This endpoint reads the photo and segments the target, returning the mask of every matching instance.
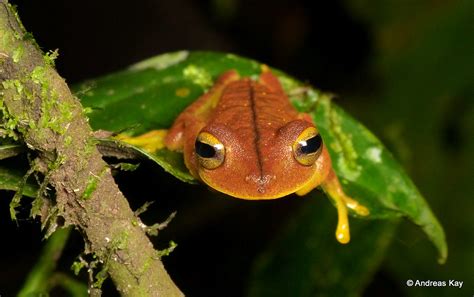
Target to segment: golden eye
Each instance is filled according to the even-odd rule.
[[[217,138],[210,134],[206,132],[201,132],[198,136],[195,142],[195,151],[197,155],[199,162],[204,168],[209,169],[214,169],[218,167],[223,163],[225,155],[225,150],[224,146]]]
[[[293,145],[293,153],[296,160],[301,164],[306,166],[310,166],[314,164],[320,155],[322,151],[323,146],[323,142],[321,137],[315,127],[308,127],[299,135],[297,139]]]

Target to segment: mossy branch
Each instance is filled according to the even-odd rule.
[[[44,184],[34,205],[32,215],[40,215],[43,225],[53,230],[58,226],[75,226],[83,235],[86,246],[86,253],[92,253],[106,269],[122,296],[179,296],[183,295],[170,278],[163,266],[156,251],[141,227],[140,219],[133,213],[126,199],[115,184],[109,169],[92,141],[92,132],[78,100],[71,93],[66,83],[57,73],[52,62],[55,53],[44,56],[30,35],[25,31],[15,11],[6,0],[0,0],[0,123],[3,137],[7,136],[25,144],[28,148],[28,153],[34,158],[32,166],[38,176],[43,177]],[[53,189],[54,195],[47,189]]]

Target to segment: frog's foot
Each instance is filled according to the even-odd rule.
[[[330,197],[335,202],[338,213],[338,222],[336,230],[336,238],[340,243],[345,244],[350,241],[350,233],[347,208],[349,208],[356,212],[358,215],[365,216],[369,215],[369,210],[364,206],[360,204],[355,200],[351,198],[344,193],[335,173],[331,170],[326,180],[321,185],[323,189]]]
[[[164,128],[159,130],[153,130],[141,135],[137,136],[130,136],[122,134],[117,135],[115,138],[116,139],[141,148],[150,153],[154,152],[165,147],[164,142],[167,132]]]
[[[342,197],[338,196],[334,196],[329,192],[327,193],[331,195],[331,198],[335,201],[338,214],[338,222],[336,230],[336,237],[339,242],[343,244],[347,244],[350,240],[350,233],[348,217],[347,208]]]
[[[346,195],[345,194],[342,198],[346,206],[346,207],[351,209],[356,213],[361,216],[368,216],[370,212],[369,212],[368,208],[362,205],[357,201]]]

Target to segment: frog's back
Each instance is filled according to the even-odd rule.
[[[249,137],[270,132],[271,135],[290,121],[297,118],[298,113],[290,103],[287,96],[279,89],[273,89],[261,83],[247,78],[230,83],[225,89],[213,114],[209,122],[213,124],[222,125],[233,130],[239,130],[239,132]],[[259,135],[260,138],[265,135]]]

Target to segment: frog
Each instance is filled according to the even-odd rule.
[[[293,194],[304,196],[319,186],[333,201],[338,213],[338,220],[335,237],[340,243],[345,244],[350,241],[348,209],[353,210],[358,216],[367,216],[370,210],[355,199],[346,195],[332,165],[328,149],[319,131],[310,114],[298,112],[291,103],[278,78],[265,64],[258,78],[243,77],[234,69],[229,70],[220,75],[211,88],[181,112],[168,131],[160,130],[153,130],[137,137],[122,137],[123,141],[139,146],[150,152],[164,147],[172,151],[182,151],[186,167],[195,178],[213,189],[235,198],[250,200],[264,200],[281,198]]]

